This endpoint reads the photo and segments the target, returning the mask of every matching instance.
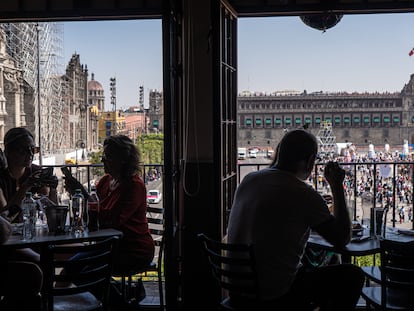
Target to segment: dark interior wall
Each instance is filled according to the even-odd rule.
[[[182,257],[182,292],[183,310],[215,310],[220,297],[220,291],[212,275],[197,238],[197,234],[202,232],[217,239],[220,235],[220,207],[216,202],[216,189],[219,185],[215,183],[214,176],[216,168],[213,162],[213,157],[215,145],[213,132],[213,105],[215,105],[213,87],[213,50],[211,34],[211,4],[216,1],[200,1],[184,0],[183,33],[184,37],[183,54],[184,97],[183,106],[183,126],[187,131],[183,130],[183,166],[181,172],[181,188],[184,196],[181,207],[182,235],[181,241]]]

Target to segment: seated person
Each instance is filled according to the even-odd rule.
[[[52,174],[41,178],[41,167],[32,163],[34,155],[34,153],[38,152],[38,148],[34,146],[34,139],[32,134],[25,128],[19,127],[10,129],[6,134],[4,138],[5,149],[4,154],[6,158],[6,166],[0,169],[0,213],[8,218],[11,222],[18,222],[21,220],[20,205],[24,197],[26,192],[38,193],[46,191],[42,187],[48,187],[47,192],[49,193],[49,197],[53,202],[57,203],[57,198],[56,189],[58,182],[57,178]]]
[[[34,155],[34,153],[38,152],[38,148],[34,146],[34,140],[33,136],[27,129],[20,127],[10,129],[5,135],[4,140],[5,149],[4,154],[6,160],[2,162],[6,164],[0,171],[0,214],[11,222],[22,222],[21,208],[21,204],[26,192],[38,193],[42,191],[45,186],[49,191],[49,197],[53,202],[57,202],[56,188],[57,186],[57,177],[52,175],[40,179],[41,171],[41,167],[32,163]],[[26,260],[38,262],[39,258],[38,254],[29,249],[23,249],[11,253],[9,259]]]
[[[41,310],[40,292],[42,284],[42,273],[39,267],[34,263],[22,261],[10,261],[2,256],[0,259],[0,266],[2,270],[0,281],[0,310],[4,311],[21,310]],[[6,219],[0,216],[0,243],[6,242],[11,233],[11,225]]]
[[[116,135],[105,138],[102,159],[106,173],[98,182],[96,188],[100,202],[99,223],[100,228],[114,228],[123,232],[123,237],[120,243],[114,265],[114,275],[123,275],[132,270],[141,270],[148,266],[154,257],[155,245],[149,230],[146,215],[146,187],[140,175],[140,158],[139,151],[131,139],[123,135]],[[72,195],[76,189],[81,189],[86,199],[88,194],[85,188],[71,174],[67,168],[62,168],[65,176],[65,187]]]
[[[343,185],[345,173],[336,162],[327,163],[324,174],[331,188],[334,205],[332,215],[329,210],[326,202],[321,195],[305,182],[312,172],[317,153],[318,145],[316,139],[311,133],[304,130],[291,130],[284,135],[277,149],[277,158],[273,166],[251,173],[244,177],[236,191],[229,219],[227,239],[229,243],[254,244],[262,309],[275,310],[306,310],[311,306],[318,306],[320,310],[353,310],[359,298],[364,279],[362,269],[351,264],[330,265],[306,269],[302,266],[301,261],[312,228],[329,242],[339,248],[343,248],[351,239],[351,224],[345,200]],[[247,305],[251,302],[248,297],[242,297],[230,293],[232,303]],[[341,290],[346,287],[346,294]]]

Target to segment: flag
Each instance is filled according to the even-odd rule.
[[[412,48],[408,54],[410,56],[414,55],[414,47],[413,50]]]

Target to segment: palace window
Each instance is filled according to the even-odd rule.
[[[265,125],[267,126],[271,126],[272,125],[272,121],[271,118],[266,118],[265,121]]]
[[[360,118],[358,117],[354,117],[354,121],[352,121],[356,124],[359,124],[360,122]]]
[[[305,119],[305,124],[311,124],[311,118],[307,117]]]
[[[321,118],[320,117],[316,117],[315,120],[315,124],[320,124],[321,122]]]
[[[255,125],[258,126],[262,125],[262,119],[260,118],[256,118],[255,121]]]
[[[291,123],[291,118],[287,117],[286,119],[285,117],[285,123],[286,125],[290,125]]]
[[[386,116],[383,118],[383,122],[386,123],[390,123],[390,117]]]
[[[252,120],[250,118],[246,118],[245,124],[249,126],[253,125],[252,124]]]
[[[366,124],[370,123],[370,117],[364,117],[364,123]]]
[[[344,124],[349,124],[350,122],[350,118],[348,117],[344,117]]]
[[[373,122],[377,124],[380,123],[380,118],[378,117],[374,117],[373,120]]]
[[[282,121],[281,118],[275,118],[274,122],[275,122],[276,125],[281,125]]]
[[[340,124],[341,122],[341,118],[339,117],[335,117],[334,122],[335,120],[335,124]]]
[[[295,124],[301,124],[302,123],[302,119],[300,118],[295,118]]]
[[[393,122],[395,123],[399,123],[400,122],[400,118],[398,117],[393,117]]]

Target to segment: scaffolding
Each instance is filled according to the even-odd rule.
[[[64,102],[62,94],[62,89],[61,74],[63,66],[63,23],[8,23],[0,24],[6,34],[7,53],[16,61],[18,68],[22,70],[25,83],[33,90],[34,96],[34,116],[28,116],[34,118],[34,134],[37,142],[41,142],[42,150],[42,154],[53,153],[60,149],[64,135],[63,118]],[[24,113],[21,117],[22,125],[26,125],[26,117]]]
[[[332,123],[326,120],[321,123],[320,128],[316,136],[318,142],[320,154],[325,155],[332,155],[335,153],[336,149],[336,138],[334,135],[332,128]]]

